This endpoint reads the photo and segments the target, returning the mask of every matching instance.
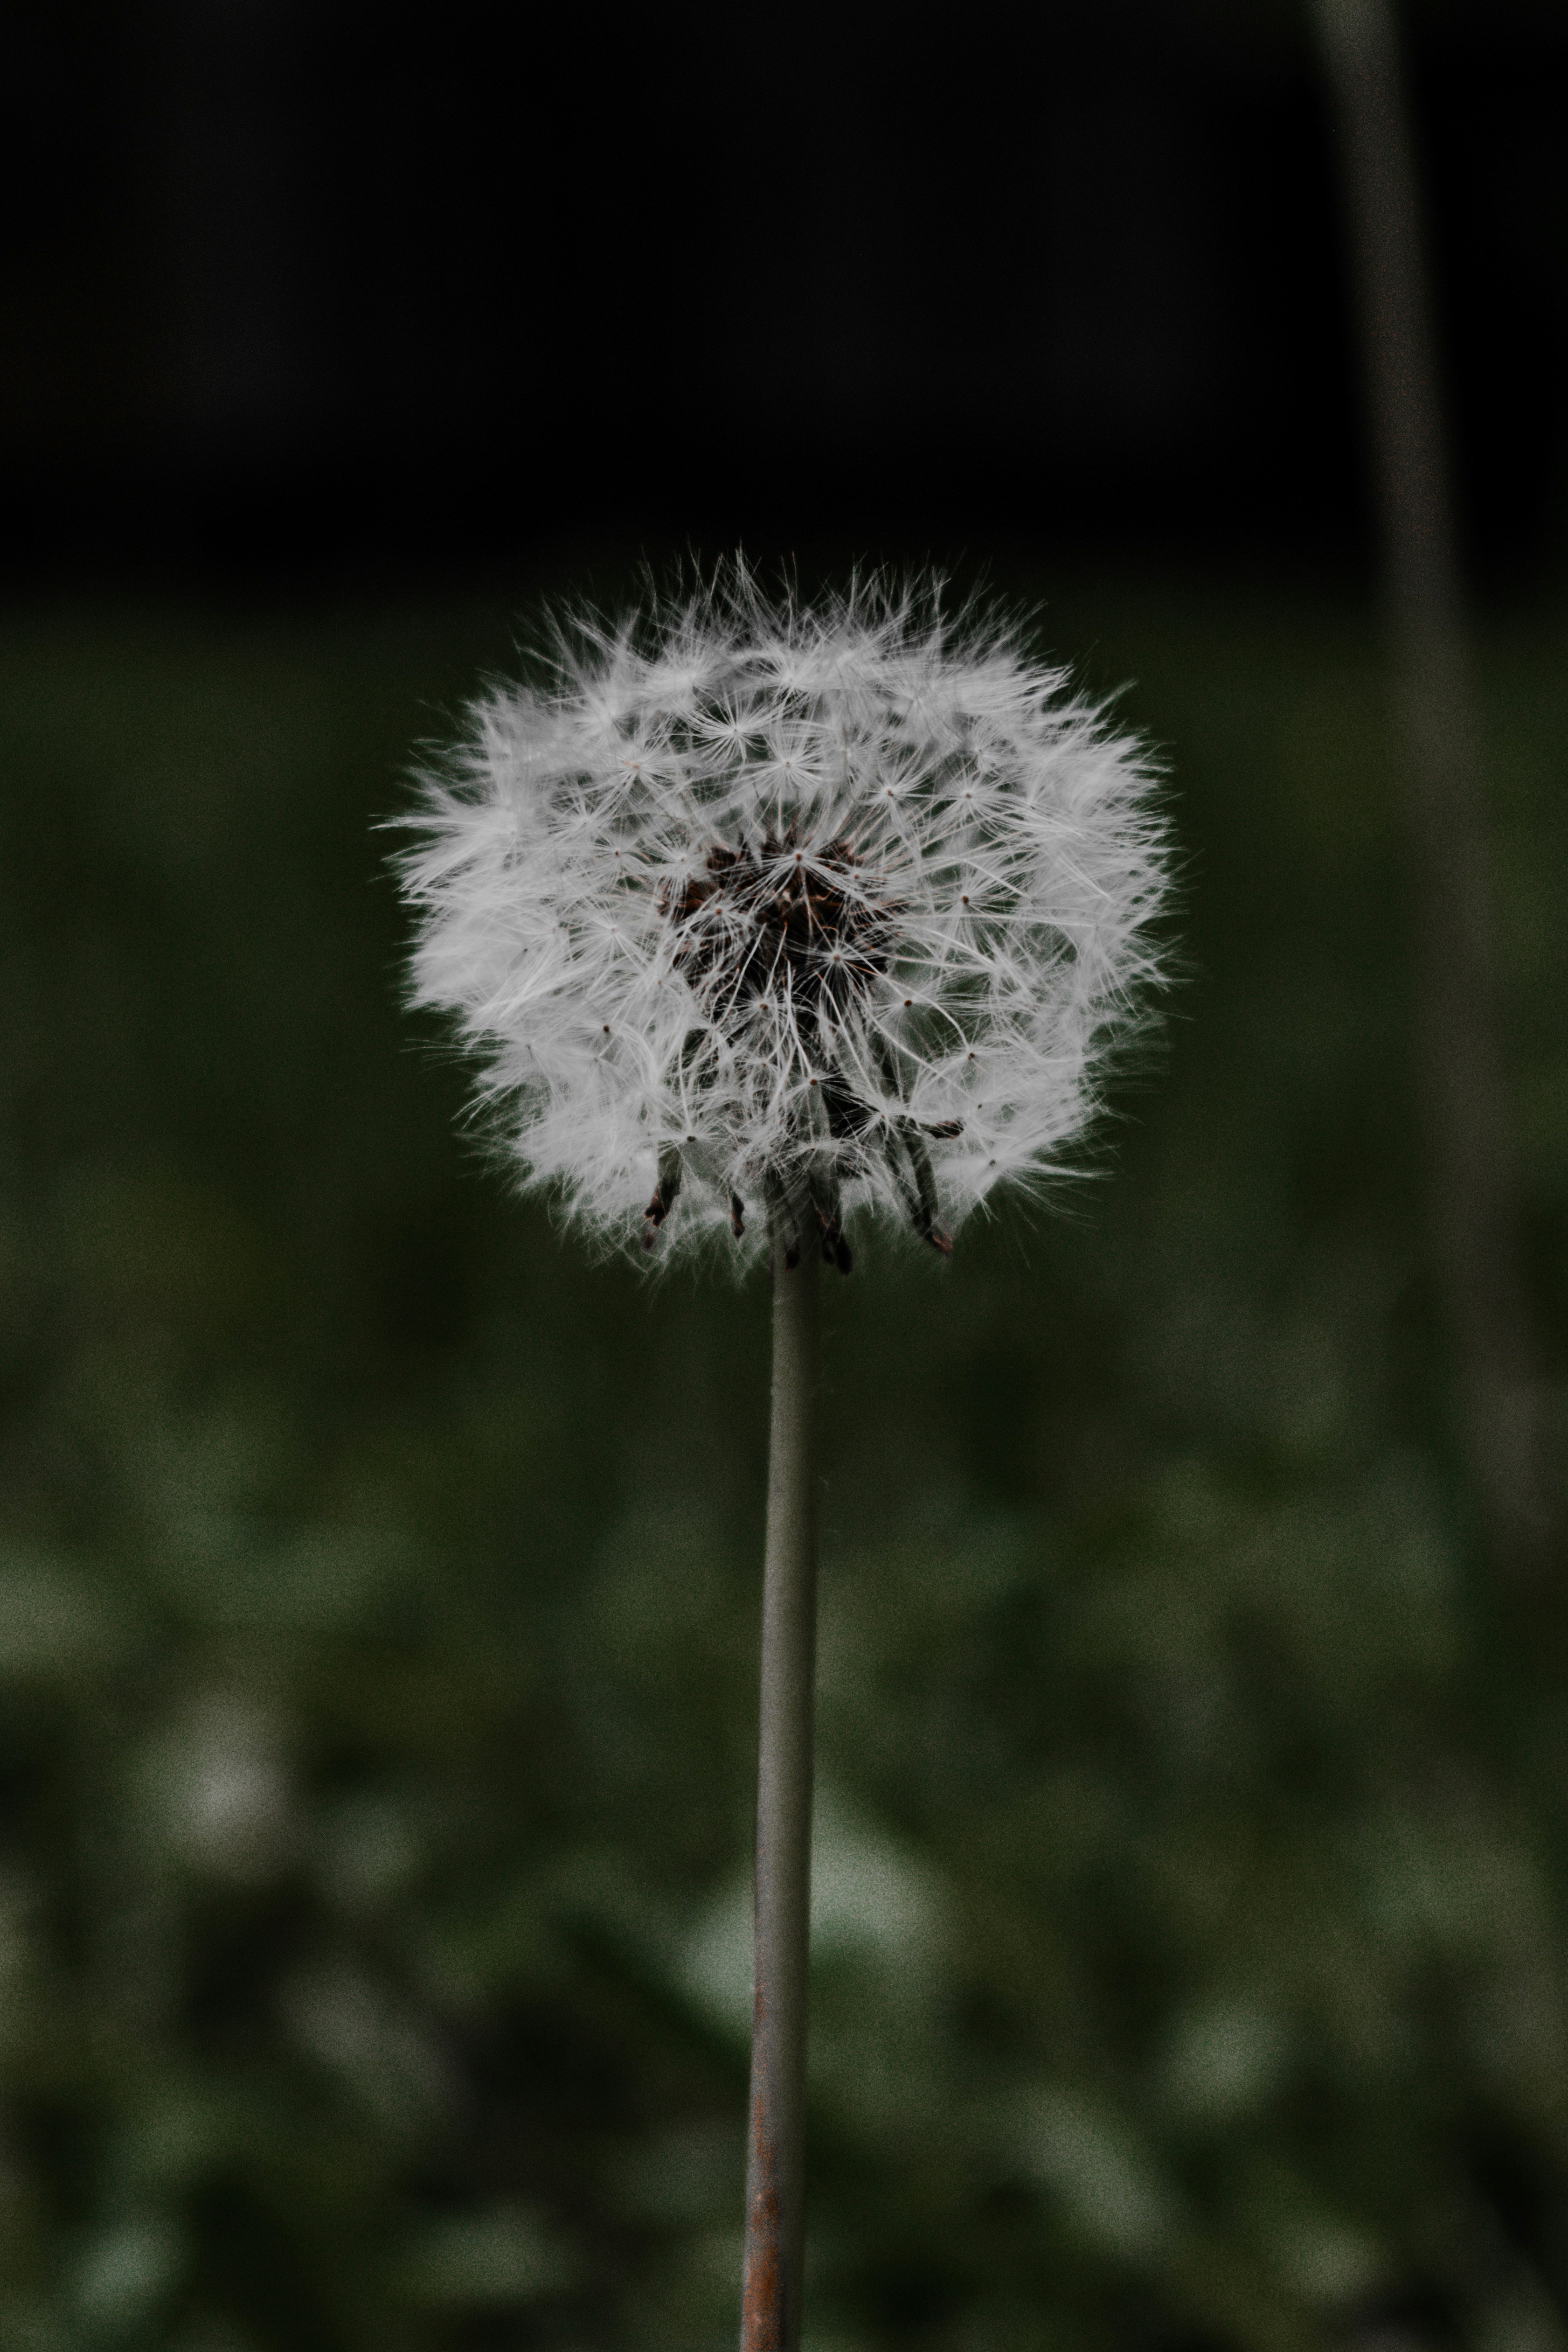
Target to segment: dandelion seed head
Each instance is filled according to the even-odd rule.
[[[570,1216],[601,1243],[657,1242],[661,1259],[725,1233],[743,1257],[768,1248],[769,1230],[808,1234],[847,1265],[843,1223],[882,1212],[946,1251],[949,1232],[1002,1181],[1029,1184],[1051,1172],[1095,1108],[1106,1053],[1137,1019],[1160,971],[1153,924],[1165,891],[1167,851],[1147,762],[1000,619],[945,616],[935,586],[859,588],[819,607],[768,599],[738,564],[700,593],[616,623],[578,622],[557,638],[544,683],[495,688],[472,707],[462,741],[423,779],[399,876],[418,919],[411,993],[446,1013],[484,1065],[478,1097],[525,1182],[555,1192]]]

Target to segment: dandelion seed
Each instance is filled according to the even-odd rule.
[[[1157,971],[1149,926],[1163,890],[1163,838],[1141,755],[996,621],[946,622],[933,593],[859,590],[820,610],[768,603],[738,567],[707,593],[616,627],[589,622],[561,635],[547,684],[497,689],[478,704],[446,772],[427,779],[402,879],[421,918],[413,993],[449,1013],[486,1065],[484,1097],[527,1182],[556,1191],[569,1214],[602,1243],[648,1238],[640,1211],[667,1150],[682,1159],[678,1202],[660,1223],[663,1257],[727,1232],[744,1262],[769,1246],[766,1219],[737,1234],[733,1201],[764,1197],[799,1230],[887,1215],[931,1238],[928,1191],[952,1233],[1005,1171],[1028,1182],[1050,1172],[1092,1108],[1103,1057]],[[611,1031],[641,1049],[621,1065],[587,1049]],[[936,1140],[925,1177],[909,1163],[909,1127]],[[988,1100],[975,1099],[976,1045],[987,1048]],[[612,1021],[590,1020],[590,1002],[610,998]],[[987,896],[960,886],[980,866]]]

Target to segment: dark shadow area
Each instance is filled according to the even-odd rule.
[[[162,4],[26,19],[9,78],[5,150],[14,238],[0,298],[9,384],[0,422],[0,490],[11,579],[287,582],[324,570],[371,583],[457,566],[505,573],[543,545],[848,547],[886,558],[1000,548],[1073,560],[1172,554],[1345,568],[1364,545],[1366,495],[1328,112],[1307,22],[1288,10],[1139,1],[893,28],[874,12],[618,26],[595,22],[242,0],[223,8]],[[1433,6],[1409,27],[1472,558],[1488,578],[1520,582],[1561,561],[1564,530],[1568,210],[1558,131],[1568,98],[1568,42],[1550,8]]]

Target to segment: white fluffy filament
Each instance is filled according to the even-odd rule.
[[[494,688],[473,707],[466,736],[437,773],[426,774],[400,877],[421,920],[412,974],[415,1001],[448,1011],[486,1066],[480,1092],[528,1183],[555,1191],[569,1215],[605,1243],[659,1239],[661,1256],[730,1232],[744,1257],[765,1248],[769,1225],[848,1263],[842,1225],[882,1209],[936,1244],[1002,1181],[1045,1176],[1092,1111],[1103,1055],[1159,974],[1151,924],[1166,887],[1166,847],[1144,758],[998,620],[945,621],[935,589],[859,588],[821,608],[768,601],[739,566],[701,593],[610,625],[580,622],[558,640],[545,686]]]

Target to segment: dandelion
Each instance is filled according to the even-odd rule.
[[[616,628],[584,626],[562,645],[548,688],[491,691],[444,774],[431,781],[402,879],[422,917],[413,994],[452,1013],[486,1064],[483,1097],[528,1184],[547,1188],[593,1237],[671,1255],[724,1236],[744,1261],[779,1241],[850,1269],[850,1233],[884,1214],[943,1253],[966,1216],[1006,1180],[1037,1181],[1085,1122],[1103,1050],[1154,968],[1148,925],[1161,891],[1161,859],[1144,766],[1002,628],[949,628],[934,602],[852,594],[823,611],[768,609],[742,574],[726,591]]]
[[[424,786],[400,876],[419,919],[412,995],[448,1013],[483,1066],[479,1101],[525,1185],[544,1189],[598,1246],[632,1246],[657,1264],[715,1247],[774,1267],[774,1353],[758,1813],[756,1991],[744,2345],[766,2352],[798,2341],[815,1577],[813,1436],[815,1265],[852,1270],[852,1241],[881,1225],[946,1256],[966,1218],[1004,1183],[1038,1188],[1094,1108],[1105,1057],[1159,975],[1152,923],[1165,887],[1164,840],[1144,760],[1001,620],[945,614],[936,589],[858,588],[818,608],[768,601],[739,565],[685,602],[561,631],[543,685],[494,689],[474,707],[464,741]]]

